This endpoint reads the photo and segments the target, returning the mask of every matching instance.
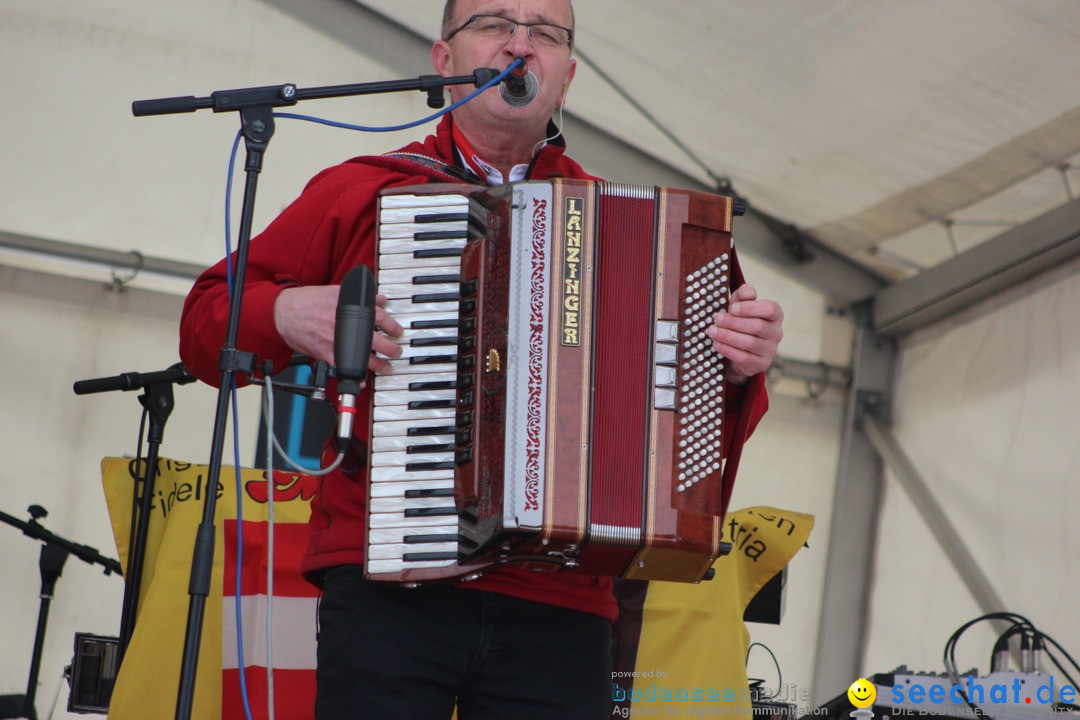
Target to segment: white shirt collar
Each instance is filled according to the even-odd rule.
[[[508,180],[503,178],[503,174],[496,168],[483,161],[477,155],[473,154],[471,158],[472,162],[467,159],[459,147],[458,152],[462,162],[467,166],[483,170],[487,180],[492,185],[500,185],[506,182],[516,182],[525,179],[529,168],[529,164],[519,164],[511,168]]]

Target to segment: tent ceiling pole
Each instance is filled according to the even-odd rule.
[[[878,292],[874,299],[874,327],[880,334],[894,336],[912,332],[1003,291],[1049,269],[1055,268],[1080,255],[1080,199],[1075,199],[952,258],[917,275],[893,284]]]
[[[48,257],[59,258],[103,265],[109,268],[151,272],[184,280],[195,280],[206,267],[191,263],[143,255],[134,251],[126,252],[94,247],[87,245],[18,234],[0,230],[0,248],[27,252]]]
[[[1007,606],[978,564],[975,558],[930,490],[929,486],[905,452],[875,412],[865,412],[862,417],[862,428],[868,440],[903,489],[945,553],[984,614],[1007,611]],[[1011,623],[998,623],[999,632],[1007,629]]]
[[[864,304],[856,308],[857,329],[855,333],[850,387],[846,405],[826,562],[825,577],[814,666],[812,697],[814,703],[820,704],[844,692],[854,679],[861,676],[869,624],[869,607],[876,555],[879,519],[884,478],[881,460],[861,428],[861,417],[870,407],[884,413],[891,404],[896,348],[893,342],[877,335],[869,325],[869,308]]]

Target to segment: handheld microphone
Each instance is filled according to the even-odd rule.
[[[501,97],[507,104],[513,107],[523,107],[534,101],[538,95],[539,89],[538,80],[534,73],[528,70],[525,58],[516,58],[517,65],[503,80],[499,87]]]
[[[356,398],[367,375],[375,323],[376,296],[374,279],[369,268],[361,265],[350,270],[342,282],[336,314],[334,345],[336,371],[339,397],[339,416],[336,445],[339,453],[343,453],[349,448],[356,411]]]

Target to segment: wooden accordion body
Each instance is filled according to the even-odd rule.
[[[733,480],[724,474],[724,359],[713,350],[705,328],[728,301],[734,264],[731,239],[732,199],[690,191],[573,180],[515,183],[495,188],[438,185],[393,189],[381,195],[377,285],[406,332],[393,374],[377,377],[373,394],[367,577],[408,583],[469,578],[499,564],[652,580],[700,582],[723,550],[722,524]],[[412,234],[425,264],[417,270],[399,270],[417,250],[391,248],[390,236]],[[454,336],[434,340],[437,304],[456,313]],[[421,210],[397,214],[412,203]],[[414,282],[399,288],[403,274]]]

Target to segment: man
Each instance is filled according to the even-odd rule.
[[[368,430],[366,394],[358,402],[356,451],[339,470],[323,479],[312,509],[310,543],[302,571],[320,587],[317,718],[448,718],[456,706],[459,718],[603,718],[610,714],[610,625],[617,613],[609,579],[573,573],[537,573],[503,566],[472,582],[408,589],[364,580],[362,568],[366,494],[363,436]],[[569,0],[450,0],[445,6],[442,36],[432,47],[432,63],[443,76],[471,74],[478,67],[504,68],[520,56],[538,80],[538,98],[523,107],[511,107],[492,89],[443,119],[433,136],[382,158],[357,158],[319,174],[251,246],[238,345],[281,368],[294,352],[333,362],[334,321],[341,278],[355,265],[374,263],[374,206],[379,189],[436,181],[452,182],[466,176],[480,184],[555,177],[591,178],[563,153],[565,144],[551,120],[573,80],[576,63],[572,56],[574,17]],[[761,375],[773,359],[781,334],[782,311],[744,284],[708,331],[718,351],[727,356],[731,399],[756,423],[766,406]],[[228,307],[222,262],[198,280],[186,303],[181,326],[181,355],[191,372],[212,383],[219,377],[217,359]],[[402,327],[381,308],[377,313],[371,370],[382,373],[402,351],[394,341]],[[467,91],[453,88],[455,101]]]

